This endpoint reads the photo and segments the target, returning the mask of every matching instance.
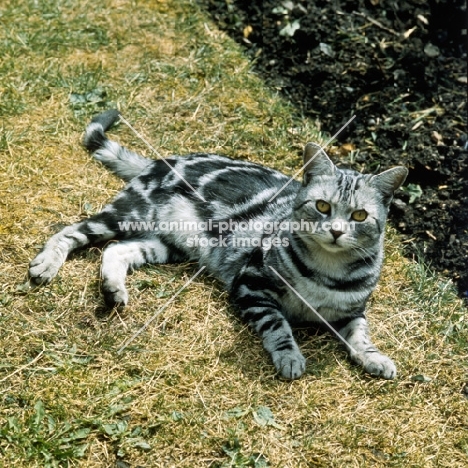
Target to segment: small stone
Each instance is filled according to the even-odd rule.
[[[404,210],[406,209],[407,205],[403,200],[396,198],[393,200],[393,204],[397,209],[405,211]]]
[[[320,51],[324,54],[328,56],[333,58],[335,55],[335,53],[330,45],[325,43],[320,43],[319,46]]]
[[[463,386],[461,394],[466,398],[468,398],[468,383],[467,383]],[[468,297],[468,291],[466,291],[465,294],[466,297]]]
[[[434,58],[440,55],[440,51],[438,47],[437,46],[432,44],[433,43],[428,43],[424,48],[424,52],[428,57],[433,58]]]
[[[432,139],[437,143],[438,143],[442,142],[443,138],[437,131],[433,131],[431,134]]]

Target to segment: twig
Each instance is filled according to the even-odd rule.
[[[45,351],[41,351],[32,361],[24,365],[17,369],[13,372],[7,376],[0,380],[0,383],[5,381],[7,380],[16,374],[20,372],[30,366],[36,363],[42,356],[44,352]]]
[[[364,18],[371,23],[380,28],[398,37],[402,36],[402,35],[393,29],[387,27],[378,21],[361,12],[354,11],[353,14],[360,16]]]

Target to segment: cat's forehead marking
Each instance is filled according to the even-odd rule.
[[[327,184],[324,184],[324,191],[328,196],[328,200],[333,203],[337,204],[341,202],[352,203],[356,197],[356,191],[358,191],[360,187],[360,178],[357,174],[347,171],[337,170],[334,177],[329,180]]]
[[[369,176],[345,169],[337,169],[334,176],[324,177],[320,183],[314,184],[308,194],[311,199],[323,199],[334,205],[355,209],[359,209],[373,205],[375,196],[373,189],[368,183]]]

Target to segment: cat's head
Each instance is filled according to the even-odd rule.
[[[337,168],[319,145],[308,143],[304,151],[304,168],[303,183],[295,202],[294,219],[302,224],[299,234],[306,241],[317,243],[329,252],[358,251],[373,248],[381,242],[389,207],[394,193],[402,184],[409,170],[400,166],[389,169],[377,175],[364,175],[351,170]]]

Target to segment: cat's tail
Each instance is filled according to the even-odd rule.
[[[83,140],[83,144],[93,155],[93,157],[103,163],[106,167],[125,181],[129,181],[133,178],[141,173],[152,161],[125,148],[116,142],[108,139],[105,132],[115,124],[120,118],[119,110],[113,109],[100,114],[94,117],[89,125],[87,126]]]

